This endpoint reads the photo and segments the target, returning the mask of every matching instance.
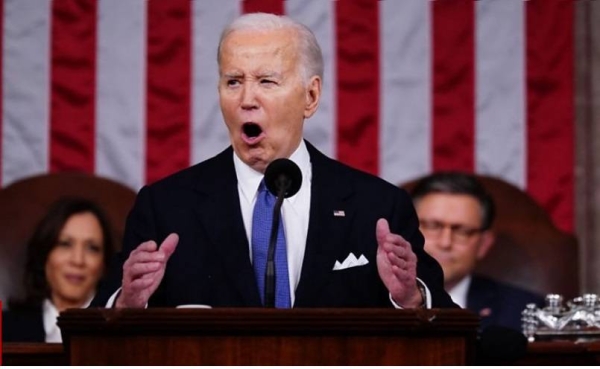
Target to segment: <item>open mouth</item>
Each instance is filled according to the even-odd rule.
[[[262,132],[262,128],[258,125],[254,123],[245,123],[243,126],[243,133],[250,138],[254,138],[259,136]]]
[[[243,137],[245,141],[249,144],[256,144],[261,137],[263,133],[262,128],[257,124],[252,122],[248,122],[243,124],[242,129]]]

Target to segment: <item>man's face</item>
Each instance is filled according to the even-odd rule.
[[[297,148],[301,142],[304,119],[311,117],[317,108],[320,95],[321,82],[319,76],[312,77],[306,85],[300,72],[299,57],[295,32],[290,29],[268,31],[242,30],[231,32],[221,44],[219,91],[220,105],[233,147],[240,159],[257,171],[263,172],[270,162],[278,158],[288,158]]]
[[[482,221],[482,209],[477,199],[469,195],[455,194],[432,193],[425,196],[416,202],[415,206],[420,222],[420,228],[425,238],[425,250],[439,262],[444,272],[445,286],[447,290],[452,288],[463,278],[472,273],[478,260],[482,259],[490,248],[494,238],[491,231],[481,231]]]

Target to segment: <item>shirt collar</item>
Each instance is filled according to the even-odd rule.
[[[467,299],[468,291],[472,278],[470,274],[460,281],[450,290],[448,292],[454,302],[458,304],[462,308],[467,308]]]
[[[234,167],[238,181],[238,185],[245,200],[250,203],[254,200],[260,183],[264,176],[264,174],[255,170],[242,161],[234,151]],[[293,152],[289,159],[299,166],[302,173],[303,183],[310,183],[304,181],[310,181],[310,156],[305,143],[302,139],[297,149]],[[297,196],[295,195],[287,199],[293,203]]]
[[[53,303],[49,298],[45,298],[42,305],[44,330],[46,334],[46,342],[62,342],[60,330],[57,325],[57,319],[60,313],[59,312]],[[90,304],[93,299],[94,295],[93,293],[88,299],[80,308],[87,308]]]

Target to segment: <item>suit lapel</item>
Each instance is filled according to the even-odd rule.
[[[307,142],[307,147],[311,156],[312,174],[310,216],[306,247],[299,284],[296,290],[294,307],[313,306],[318,300],[320,289],[325,285],[340,252],[349,226],[352,222],[354,211],[349,201],[353,192],[350,182],[344,178],[343,174],[337,171],[338,166],[332,165],[331,160],[323,155]],[[337,211],[336,216],[333,211]]]
[[[212,243],[216,248],[218,259],[223,265],[225,274],[240,293],[246,306],[261,306],[260,298],[249,256],[249,245],[246,234],[241,213],[239,195],[237,185],[237,179],[233,162],[233,150],[229,148],[217,156],[207,171],[207,178],[196,178],[196,190],[201,193],[200,200],[196,212],[200,220],[205,226]]]

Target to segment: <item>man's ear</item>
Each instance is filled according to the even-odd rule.
[[[485,257],[492,247],[495,241],[495,236],[494,232],[490,230],[482,231],[480,243],[477,253],[477,260],[481,260]]]
[[[322,82],[320,76],[313,76],[307,85],[306,90],[306,101],[304,113],[304,118],[307,119],[313,115],[317,109],[319,104],[321,93]]]

